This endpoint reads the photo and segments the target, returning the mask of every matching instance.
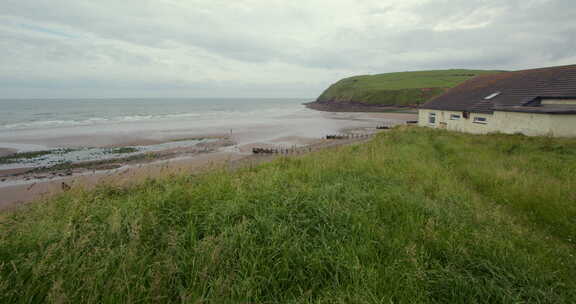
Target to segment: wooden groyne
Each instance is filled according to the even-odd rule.
[[[265,147],[267,148],[256,147],[252,148],[252,153],[255,154],[279,154],[284,155],[297,154],[307,152],[311,152],[312,150],[312,146],[295,146],[291,147]]]
[[[350,134],[335,134],[327,135],[326,134],[325,139],[337,140],[352,139],[361,139],[370,137],[374,134],[367,133],[359,134],[352,133]]]
[[[313,151],[315,145],[309,145],[305,146],[297,146],[287,147],[283,146],[275,147],[252,147],[252,154],[265,155],[271,155],[275,154],[282,155],[286,155],[304,153]],[[374,136],[377,132],[371,133],[349,133],[329,134],[323,137],[323,139],[330,140],[345,140],[366,139]],[[385,130],[393,128],[395,124],[391,122],[384,122],[375,126],[375,129],[380,130]]]
[[[380,124],[376,126],[376,129],[391,129],[393,126],[393,124],[389,122],[385,122],[385,123]]]

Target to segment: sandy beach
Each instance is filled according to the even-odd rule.
[[[16,153],[17,151],[16,149],[4,148],[0,148],[0,157],[10,155]]]
[[[28,168],[16,168],[8,170],[0,170],[0,210],[12,209],[24,203],[38,200],[74,188],[90,189],[99,184],[106,183],[122,186],[138,182],[150,177],[157,177],[173,174],[200,172],[212,168],[226,166],[230,168],[272,160],[279,155],[252,155],[252,149],[256,147],[290,149],[293,156],[334,146],[366,140],[369,137],[346,140],[323,140],[326,135],[335,133],[372,134],[377,132],[375,126],[384,122],[392,125],[415,119],[415,115],[402,113],[324,113],[316,112],[308,117],[294,117],[289,125],[262,124],[255,126],[244,126],[235,128],[227,132],[206,132],[200,135],[199,130],[178,130],[170,132],[160,132],[144,134],[133,134],[129,137],[98,135],[80,140],[75,136],[71,138],[61,137],[57,139],[52,138],[51,143],[57,142],[61,146],[96,143],[103,147],[148,146],[180,141],[192,138],[209,138],[214,139],[204,145],[190,147],[170,148],[155,152],[153,158],[122,159],[98,162],[86,162],[62,169],[32,170]],[[25,144],[36,145],[46,145],[42,140],[28,138]],[[16,149],[2,149],[3,156],[14,153]]]

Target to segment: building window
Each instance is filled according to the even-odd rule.
[[[470,118],[470,112],[463,112],[463,118],[468,119]]]
[[[458,120],[462,117],[458,114],[451,114],[450,116],[450,120]]]
[[[429,116],[429,124],[435,124],[436,122],[436,113],[430,113]]]
[[[474,121],[472,122],[482,124],[487,124],[487,118],[483,117],[474,117]]]

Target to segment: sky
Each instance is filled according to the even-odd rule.
[[[416,70],[462,68],[512,70],[561,65],[576,64],[576,1],[570,0],[216,0],[1,0],[0,5],[0,98],[41,98],[184,97],[271,97],[314,98],[333,82],[354,75]]]

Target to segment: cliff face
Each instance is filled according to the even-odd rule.
[[[316,103],[328,105],[331,104],[337,107],[341,107],[345,105],[372,106],[399,106],[403,107],[408,106],[416,106],[425,102],[436,96],[441,95],[444,91],[478,75],[489,73],[496,73],[501,71],[473,70],[438,70],[436,71],[427,71],[405,72],[358,76],[343,79],[330,86],[316,101]]]

